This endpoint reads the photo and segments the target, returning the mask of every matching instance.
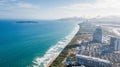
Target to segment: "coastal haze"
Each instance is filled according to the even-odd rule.
[[[120,0],[28,0],[0,0],[0,67],[120,67],[120,6]]]

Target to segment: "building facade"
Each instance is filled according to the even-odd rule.
[[[93,34],[93,42],[100,43],[102,42],[102,30],[99,26],[98,28],[96,28],[95,32]]]
[[[113,50],[115,51],[119,51],[120,49],[120,38],[115,37],[111,37],[110,40],[110,44],[111,48],[115,49]]]
[[[76,64],[81,65],[85,65],[87,67],[112,67],[112,63],[110,61],[101,59],[99,58],[92,57],[88,56],[82,55],[77,54],[76,57]]]

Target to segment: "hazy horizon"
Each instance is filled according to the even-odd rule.
[[[10,19],[55,19],[67,17],[86,17],[91,18],[89,17],[104,16],[120,16],[120,10],[119,5],[120,7],[120,1],[118,0],[56,0],[58,1],[54,0],[33,0],[35,1],[29,0],[30,1],[26,0],[0,0],[0,19],[7,19],[5,18]]]

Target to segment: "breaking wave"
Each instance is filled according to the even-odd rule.
[[[57,42],[54,46],[50,47],[50,48],[45,54],[43,57],[39,57],[34,60],[33,63],[34,63],[33,67],[47,67],[48,64],[56,58],[65,47],[72,39],[78,31],[79,29],[79,25],[76,25],[72,32],[67,36],[60,41]]]

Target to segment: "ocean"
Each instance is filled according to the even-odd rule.
[[[60,53],[63,49],[70,41],[78,30],[79,28],[79,26],[74,22],[55,21],[51,20],[37,20],[38,23],[16,23],[16,21],[22,21],[20,20],[0,20],[0,67],[45,67],[50,61],[53,56]]]

